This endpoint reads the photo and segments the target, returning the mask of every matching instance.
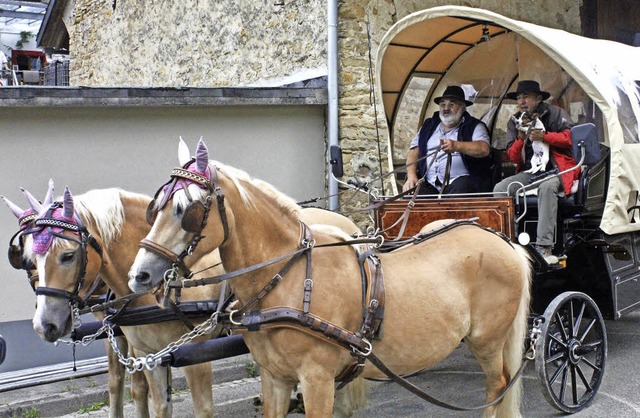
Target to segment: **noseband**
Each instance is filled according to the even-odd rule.
[[[85,303],[85,299],[78,297],[79,293],[84,283],[86,273],[87,259],[87,243],[97,252],[102,262],[102,247],[88,231],[77,215],[75,217],[75,223],[69,222],[59,219],[53,217],[53,211],[62,207],[62,202],[54,202],[48,210],[45,215],[33,221],[32,227],[21,233],[21,236],[41,232],[46,228],[50,228],[50,233],[56,237],[75,242],[81,246],[81,261],[80,270],[76,279],[75,287],[72,292],[60,289],[42,286],[35,287],[35,291],[36,295],[41,295],[60,298],[69,300],[71,304],[75,305],[80,308],[84,307]],[[60,228],[74,233],[78,235],[79,239],[74,238],[55,231],[51,228]],[[85,298],[89,298],[98,286],[95,284]],[[35,268],[31,262],[31,267]]]
[[[196,161],[193,159],[180,168],[173,169],[170,181],[161,186],[150,203],[147,210],[147,220],[152,226],[156,218],[158,211],[163,209],[176,191],[182,188],[189,202],[182,215],[181,228],[186,231],[194,234],[192,241],[179,255],[171,250],[146,238],[141,240],[140,247],[150,251],[172,262],[172,268],[165,273],[165,281],[174,280],[179,269],[187,279],[194,275],[184,263],[184,259],[193,252],[202,238],[202,232],[206,226],[212,203],[212,193],[216,195],[217,208],[224,232],[223,244],[228,238],[228,224],[224,202],[224,194],[218,184],[216,167],[210,168],[210,179],[205,175],[188,170],[188,167]],[[188,189],[189,183],[194,183],[202,189],[207,191],[208,195],[203,203],[199,200],[194,200]],[[156,204],[157,198],[161,191],[164,191],[164,195],[160,203]]]

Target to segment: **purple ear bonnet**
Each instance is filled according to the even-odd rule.
[[[56,206],[52,211],[51,209],[47,210],[46,214],[39,216],[36,220],[45,218],[52,220],[57,220],[76,225],[78,225],[74,218],[73,205],[73,198],[67,187],[65,189],[63,200],[64,202],[62,208]],[[63,228],[54,226],[41,226],[39,231],[33,233],[33,252],[36,254],[45,254],[49,249],[53,241],[54,236],[51,232],[59,233],[63,232]]]
[[[198,173],[206,175],[208,168],[208,150],[203,140],[200,139],[197,146],[196,155],[196,168]]]
[[[29,224],[37,218],[37,213],[31,208],[29,208],[22,213],[18,219],[19,224],[19,228],[22,230],[26,229]]]
[[[50,232],[62,233],[63,229],[59,227],[45,226],[39,231],[33,233],[33,252],[36,254],[45,254],[49,249],[53,241],[54,235]],[[64,216],[64,208],[55,208],[50,215],[50,219],[57,219],[72,224],[76,224],[73,215],[69,218]],[[44,216],[42,216],[37,219],[40,219]]]
[[[196,160],[189,165],[186,169],[188,171],[205,177],[209,181],[211,181],[211,172],[208,165],[208,151],[204,142],[201,140],[199,141],[196,153]],[[204,189],[205,187],[194,181],[185,178],[184,181],[179,181],[174,184],[169,196],[171,199],[177,191],[183,189],[185,184],[188,186],[192,184],[195,184]],[[166,185],[163,189],[164,193],[169,193],[168,189],[171,185],[171,183]]]

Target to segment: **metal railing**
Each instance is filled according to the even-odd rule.
[[[69,61],[55,61],[45,66],[44,71],[44,84],[48,86],[69,86]]]

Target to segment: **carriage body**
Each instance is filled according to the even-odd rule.
[[[494,183],[514,173],[516,167],[507,161],[505,135],[508,118],[516,112],[515,101],[506,99],[506,93],[514,90],[519,79],[535,79],[552,95],[548,101],[565,109],[578,126],[588,127],[592,150],[586,149],[587,158],[577,169],[581,171],[574,193],[560,200],[553,253],[562,255],[561,268],[548,266],[532,249],[539,305],[545,307],[553,293],[569,290],[579,290],[593,297],[606,317],[615,319],[640,307],[640,226],[638,222],[640,199],[640,140],[638,136],[640,113],[640,93],[634,82],[640,78],[640,49],[608,41],[588,39],[562,31],[513,20],[485,10],[454,6],[444,6],[421,11],[405,17],[390,29],[381,41],[376,62],[377,91],[388,127],[389,170],[404,166],[409,143],[424,121],[438,109],[433,100],[450,84],[462,85],[468,98],[475,103],[466,110],[489,127],[494,164]],[[417,233],[424,224],[439,219],[477,218],[480,223],[506,235],[514,242],[525,232],[534,243],[537,219],[536,196],[514,198],[479,194],[471,196],[421,196],[417,198],[403,233],[405,238]],[[386,230],[401,217],[409,200],[409,196],[382,206],[375,215],[376,226],[392,239],[399,233],[399,226]],[[404,179],[400,173],[392,187],[394,195]],[[574,132],[574,158],[581,159]],[[600,54],[584,54],[587,49]]]
[[[572,130],[574,156],[580,174],[572,194],[560,199],[553,254],[561,255],[559,265],[549,265],[534,248],[537,219],[537,200],[536,196],[495,197],[490,193],[472,195],[408,196],[387,202],[387,196],[374,198],[376,228],[389,239],[412,237],[426,224],[439,219],[472,219],[528,247],[534,273],[532,288],[532,316],[545,317],[538,370],[547,397],[552,405],[565,412],[577,412],[592,403],[602,377],[606,355],[606,334],[602,318],[615,319],[640,308],[640,142],[638,135],[640,115],[640,92],[635,81],[640,79],[640,49],[606,41],[588,39],[562,31],[513,20],[485,10],[454,6],[442,6],[409,15],[391,28],[380,43],[376,64],[378,98],[383,105],[388,129],[389,171],[404,166],[409,143],[424,121],[438,109],[433,101],[451,84],[461,85],[472,104],[467,111],[485,123],[489,129],[494,164],[494,184],[516,171],[505,155],[507,146],[505,136],[508,118],[517,111],[515,102],[506,99],[507,92],[514,91],[518,80],[532,79],[540,82],[542,89],[551,92],[550,102],[565,109],[577,125]],[[568,385],[556,381],[558,375],[548,357],[566,355],[574,359],[570,349],[564,354],[558,342],[563,321],[576,321],[575,304],[585,310],[599,329],[591,346],[595,368],[588,365],[591,375],[583,380],[583,388],[564,398],[568,386],[582,386],[574,374]],[[404,179],[400,169],[391,187],[395,196]]]

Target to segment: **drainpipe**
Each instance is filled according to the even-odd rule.
[[[332,145],[338,145],[338,35],[337,30],[338,0],[328,0],[328,8],[327,12],[328,24],[328,74],[327,78],[328,90],[328,124],[327,129],[328,141],[327,156],[326,160],[328,165],[329,179],[329,209],[335,211],[338,207],[338,183],[331,173],[329,150]]]

